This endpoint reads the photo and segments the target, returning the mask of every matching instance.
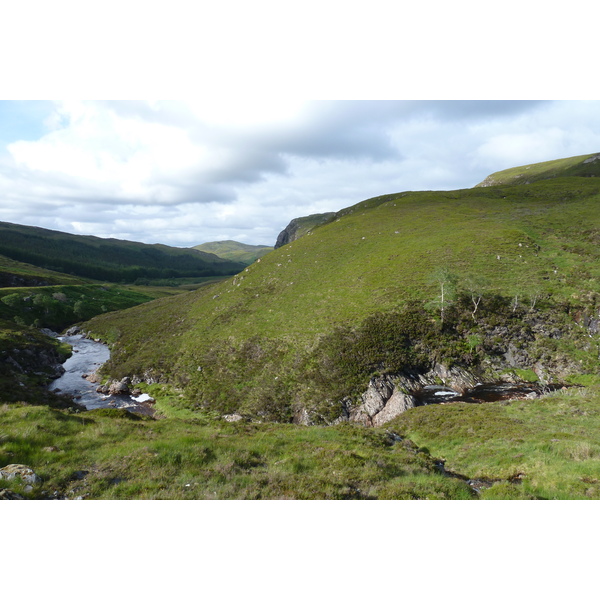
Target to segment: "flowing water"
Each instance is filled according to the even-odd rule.
[[[70,395],[78,404],[85,406],[88,410],[100,408],[124,408],[131,412],[153,415],[155,410],[151,406],[154,402],[152,398],[146,394],[135,396],[126,394],[108,395],[97,392],[99,384],[88,381],[84,376],[95,372],[110,356],[110,351],[104,344],[87,339],[81,335],[58,336],[58,339],[72,346],[73,354],[63,365],[65,372],[61,377],[53,381],[49,386],[49,390]]]

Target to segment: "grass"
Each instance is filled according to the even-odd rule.
[[[272,423],[226,422],[208,414],[154,420],[111,408],[76,414],[39,406],[0,404],[0,464],[28,464],[44,482],[28,493],[18,481],[0,481],[0,485],[30,498],[81,497],[89,499],[545,499],[600,499],[600,388],[561,391],[540,398],[480,405],[464,404],[434,405],[410,409],[379,430],[349,424],[325,427],[307,427]],[[476,493],[466,480],[481,480],[488,485]],[[450,476],[443,476],[435,465],[442,459]]]
[[[82,496],[89,499],[287,499],[468,499],[475,496],[464,482],[443,477],[436,470],[434,460],[409,442],[393,443],[385,432],[349,426],[303,428],[290,425],[230,423],[208,419],[163,419],[158,421],[140,418],[116,410],[104,409],[76,415],[41,407],[0,405],[0,464],[16,463],[30,465],[44,482],[26,495],[18,482],[0,481],[0,487],[7,487],[30,498],[73,497]]]
[[[600,399],[600,387],[586,389],[570,389],[550,394],[538,399],[513,401],[479,405],[450,404],[418,408],[406,412],[387,425],[400,435],[407,435],[419,446],[426,447],[431,454],[443,459],[447,470],[465,475],[473,479],[485,479],[493,482],[492,487],[482,491],[481,497],[485,499],[600,499]]]

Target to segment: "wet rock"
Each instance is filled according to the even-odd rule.
[[[81,333],[81,328],[77,326],[73,326],[66,331],[65,335],[68,336],[72,336],[77,335]]]
[[[129,394],[129,388],[126,382],[120,381],[113,381],[108,388],[108,392],[110,395]]]
[[[84,378],[91,383],[99,383],[101,380],[101,376],[96,372],[82,375],[83,379]]]
[[[4,467],[0,468],[0,479],[12,480],[18,477],[25,483],[30,484],[37,484],[41,483],[41,479],[29,466],[20,464],[11,464]]]

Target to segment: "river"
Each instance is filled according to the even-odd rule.
[[[101,408],[123,408],[131,412],[142,414],[155,415],[152,405],[155,401],[147,394],[132,396],[128,394],[108,395],[97,392],[99,384],[88,381],[84,376],[93,373],[110,358],[110,351],[106,345],[86,338],[82,335],[75,335],[55,336],[60,340],[70,345],[73,349],[73,354],[63,365],[65,373],[49,385],[49,390],[71,395],[76,403],[81,405],[89,410]]]

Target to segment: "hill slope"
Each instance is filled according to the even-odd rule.
[[[209,242],[195,246],[194,249],[204,252],[214,254],[224,259],[229,260],[247,265],[251,264],[264,255],[273,250],[273,247],[261,245],[251,245],[245,244],[231,240],[223,241]]]
[[[272,252],[234,278],[179,297],[162,299],[123,312],[94,318],[87,326],[115,346],[107,369],[115,377],[136,375],[142,379],[168,381],[183,388],[189,406],[241,413],[255,418],[309,422],[332,422],[355,409],[372,378],[410,373],[433,374],[432,369],[466,369],[480,377],[516,376],[518,369],[546,381],[598,374],[597,348],[588,342],[600,300],[600,180],[587,176],[598,163],[575,160],[580,176],[539,180],[527,186],[506,185],[442,192],[409,192],[376,197],[338,212],[332,220],[291,243]],[[457,290],[452,303],[447,292]]]
[[[0,222],[0,255],[46,269],[103,281],[122,282],[133,282],[140,278],[156,279],[186,277],[201,277],[217,275],[231,275],[240,271],[244,265],[191,249],[174,248],[158,244],[153,245],[114,239],[104,239],[92,236],[75,235],[39,228]]]
[[[0,256],[0,288],[11,287],[26,287],[67,284],[68,285],[74,285],[88,283],[90,282],[71,275],[69,275],[48,270],[25,263],[13,260],[4,256]]]
[[[536,181],[560,177],[600,177],[600,154],[591,154],[527,165],[512,168],[497,172],[490,175],[475,187],[486,187],[494,185],[514,184],[519,185],[529,184]]]

